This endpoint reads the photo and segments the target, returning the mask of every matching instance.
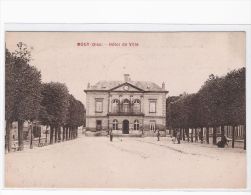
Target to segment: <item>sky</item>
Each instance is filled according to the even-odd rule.
[[[130,74],[131,80],[140,81],[150,81],[154,82],[160,86],[164,82],[170,96],[178,95],[184,92],[191,93],[196,93],[208,78],[210,74],[221,76],[232,70],[246,66],[245,57],[245,32],[6,32],[6,46],[10,51],[14,51],[18,42],[24,42],[32,50],[31,54],[33,59],[31,63],[42,73],[42,82],[48,82],[52,81],[65,83],[68,88],[70,93],[85,104],[86,95],[83,90],[87,88],[88,81],[92,85],[101,80],[124,80],[123,74]]]

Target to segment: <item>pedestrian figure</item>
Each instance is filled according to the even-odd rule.
[[[158,129],[157,132],[157,141],[160,141],[160,133]]]
[[[110,142],[112,142],[113,138],[112,129],[110,132]]]
[[[227,145],[229,144],[227,143],[228,141],[225,135],[221,138],[221,139],[217,144],[218,147],[220,148],[224,148],[226,144]]]

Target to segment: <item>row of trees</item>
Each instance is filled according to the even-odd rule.
[[[197,93],[191,94],[184,94],[177,97],[169,97],[167,100],[167,127],[170,129],[180,129],[185,132],[184,134],[189,135],[189,129],[194,129],[196,135],[198,134],[197,129],[206,129],[207,142],[209,142],[209,128],[213,128],[213,143],[216,144],[216,128],[221,126],[221,137],[225,134],[225,126],[232,126],[234,132],[236,126],[240,125],[244,125],[244,132],[245,134],[246,114],[245,82],[245,68],[241,68],[230,72],[226,76],[218,77],[219,76],[210,75],[208,79]],[[244,140],[244,145],[246,144],[246,140]]]
[[[77,127],[83,125],[85,121],[85,109],[84,105],[70,94],[65,84],[56,82],[42,83],[41,78],[41,74],[35,67],[30,64],[31,60],[31,53],[25,44],[20,42],[17,45],[16,51],[11,53],[6,48],[5,79],[6,77],[5,90],[5,109],[6,131],[6,150],[11,151],[10,134],[11,126],[12,122],[17,121],[18,123],[18,144],[19,150],[23,150],[23,127],[24,121],[38,121],[42,124],[50,127],[50,143],[53,144],[53,135],[56,142],[59,136],[61,140],[61,128],[63,128],[63,138],[71,137],[72,138],[76,137],[77,133]]]

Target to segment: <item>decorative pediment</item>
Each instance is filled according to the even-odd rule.
[[[131,84],[131,83],[126,82],[124,83],[119,85],[111,89],[111,91],[123,91],[127,92],[125,91],[136,92],[143,92],[144,90],[137,87]]]

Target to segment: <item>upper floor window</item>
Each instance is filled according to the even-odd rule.
[[[127,99],[126,98],[123,102],[123,112],[129,112],[130,110],[130,101]]]
[[[112,112],[118,112],[119,110],[119,100],[118,99],[114,99],[112,102]]]
[[[96,99],[95,104],[95,111],[100,113],[103,112],[103,99]]]
[[[133,112],[137,112],[135,113],[140,112],[140,100],[139,99],[135,99],[133,102]]]
[[[149,113],[156,113],[156,100],[150,100],[149,103]]]

